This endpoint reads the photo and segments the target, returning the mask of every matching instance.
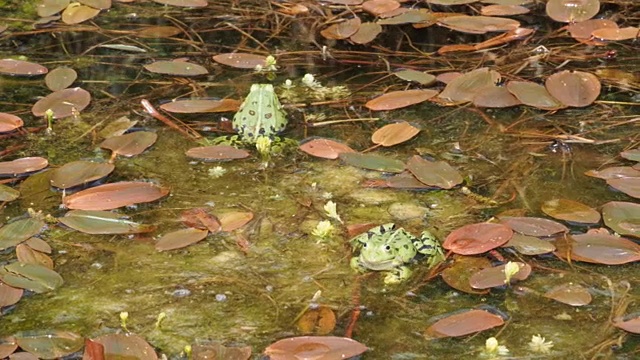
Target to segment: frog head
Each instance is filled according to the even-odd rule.
[[[375,271],[390,270],[402,265],[414,257],[416,252],[409,239],[403,239],[406,233],[403,231],[400,232],[397,231],[380,234],[375,234],[368,236],[367,240],[363,242],[358,259],[361,265],[366,268]]]

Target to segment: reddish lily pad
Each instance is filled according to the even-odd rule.
[[[368,109],[375,111],[384,111],[397,109],[409,106],[423,102],[433,97],[438,94],[438,90],[422,89],[420,90],[412,90],[394,91],[386,93],[367,102],[365,105]]]
[[[424,72],[411,69],[405,69],[397,71],[392,74],[403,80],[416,82],[422,85],[428,85],[432,84],[436,81],[436,77],[434,75]]]
[[[151,183],[143,182],[125,182],[127,181],[102,185],[79,192],[64,198],[63,202],[66,207],[71,209],[88,210],[108,210],[140,203],[151,202],[159,199],[165,196],[169,193],[169,189]]]
[[[515,30],[520,27],[520,23],[513,19],[489,16],[475,16],[459,15],[457,16],[450,16],[439,19],[438,24],[457,31],[474,34],[484,34],[488,32],[505,31]]]
[[[405,164],[398,160],[375,154],[365,154],[344,152],[339,154],[339,158],[349,165],[366,169],[394,173],[399,173],[405,170]]]
[[[567,199],[552,199],[542,204],[542,211],[546,214],[554,218],[561,220],[578,223],[593,224],[598,223],[601,218],[600,213],[588,206],[579,202]]]
[[[206,209],[200,208],[195,208],[184,211],[181,215],[181,220],[186,226],[199,229],[208,229],[211,233],[215,233],[222,230],[222,225],[219,220],[215,215],[209,213]]]
[[[574,235],[569,239],[571,242],[567,243],[561,239],[556,241],[557,250],[555,254],[563,258],[569,258],[573,260],[581,261],[599,264],[614,265],[619,265],[639,261],[640,259],[640,245],[637,244],[627,239],[605,234],[589,234]]]
[[[229,232],[238,229],[250,222],[253,219],[254,215],[252,212],[233,211],[224,213],[218,216],[218,218],[222,226],[222,231]]]
[[[304,152],[310,155],[321,158],[332,159],[337,159],[341,153],[348,152],[356,152],[347,145],[330,139],[320,138],[313,138],[300,144],[299,149]]]
[[[510,241],[503,245],[503,247],[513,247],[517,251],[522,254],[527,255],[539,255],[543,254],[550,253],[556,250],[555,246],[551,242],[544,240],[540,239],[537,237],[519,234],[520,233],[514,233]]]
[[[357,31],[349,37],[349,41],[356,44],[366,44],[374,40],[383,30],[381,25],[377,23],[370,22],[366,22],[361,24]]]
[[[387,147],[399,144],[409,140],[415,136],[420,132],[419,128],[413,126],[404,120],[386,125],[374,132],[371,139],[374,144]]]
[[[514,95],[510,93],[506,87],[502,86],[490,85],[490,86],[480,89],[473,98],[473,104],[479,107],[498,108],[503,108],[520,105],[521,103]]]
[[[421,182],[427,185],[446,189],[450,189],[463,182],[463,179],[459,172],[444,161],[435,161],[435,162],[424,159],[418,155],[414,155],[407,163],[407,169]]]
[[[625,178],[608,179],[607,184],[616,189],[632,197],[640,199],[640,177],[629,177]]]
[[[23,243],[16,246],[16,256],[19,262],[22,263],[40,265],[52,269],[54,268],[54,264],[52,259],[47,255],[33,249]]]
[[[534,217],[517,217],[501,216],[499,218],[501,223],[506,225],[515,231],[522,234],[539,237],[545,237],[564,232],[568,232],[569,229],[565,226],[555,221],[547,219]]]
[[[20,288],[13,287],[4,283],[0,281],[0,308],[12,305],[18,302],[21,298],[24,292],[24,290]],[[0,337],[0,356],[5,357],[9,355],[3,355],[2,349],[3,345],[2,339]]]
[[[208,74],[208,70],[202,66],[197,64],[184,61],[158,61],[153,63],[145,65],[144,68],[148,71],[153,73],[173,75],[178,76],[197,76],[204,75]]]
[[[43,75],[49,72],[47,68],[39,64],[31,62],[19,60],[9,59],[0,59],[0,74],[16,75],[23,76],[32,76]]]
[[[169,102],[161,105],[160,108],[165,111],[175,113],[206,113],[229,112],[234,112],[238,110],[241,103],[241,101],[233,99],[224,99],[220,100],[206,99],[190,99],[188,100],[181,100]]]
[[[112,334],[102,335],[92,340],[100,344],[104,347],[103,359],[125,359],[148,360],[157,360],[158,357],[153,347],[152,347],[141,337],[137,335],[128,333],[130,334]]]
[[[332,39],[339,40],[348,38],[356,33],[361,25],[361,21],[359,17],[356,17],[331,25],[320,32],[323,37],[327,39]]]
[[[71,68],[65,67],[60,67],[55,69],[48,73],[45,77],[45,83],[48,88],[53,91],[56,91],[64,89],[70,86],[77,79],[77,75],[76,71]]]
[[[0,112],[0,133],[5,132],[10,132],[15,130],[23,126],[23,120],[19,117],[15,115],[6,113]]]
[[[623,321],[621,320],[613,322],[613,325],[625,331],[637,334],[640,334],[640,316],[636,316],[629,319]]]
[[[48,109],[52,110],[54,119],[59,119],[71,116],[75,113],[84,110],[89,104],[91,100],[91,94],[82,88],[77,87],[75,88],[68,88],[54,92],[39,100],[33,105],[32,110],[33,115],[39,117],[43,117]]]
[[[500,79],[500,74],[497,72],[488,68],[480,68],[456,77],[447,83],[446,87],[438,96],[443,99],[453,102],[467,102],[471,101],[484,89],[495,85]]]
[[[48,160],[44,158],[40,157],[28,157],[24,158],[20,158],[12,161],[0,162],[0,177],[6,176],[13,177],[44,169],[48,166]]]
[[[18,262],[14,262],[0,267],[0,280],[11,286],[26,289],[38,293],[45,293],[56,289],[63,284],[63,279],[58,273],[41,265],[27,264]]]
[[[72,332],[66,331],[37,331],[21,332],[14,335],[20,348],[36,356],[41,359],[54,359],[63,357],[71,354],[81,349],[84,344],[84,338]]]
[[[571,283],[567,283],[555,287],[545,293],[544,296],[562,303],[567,304],[573,306],[582,306],[587,305],[592,302],[592,297],[588,290],[582,286],[577,284]]]
[[[469,279],[471,287],[477,289],[486,289],[503,286],[506,284],[506,278],[505,269],[506,263],[498,266],[486,268],[479,271],[472,275]],[[525,263],[515,262],[515,264],[519,267],[519,271],[513,275],[510,280],[510,284],[517,280],[525,280],[531,274],[531,266]]]
[[[504,324],[504,318],[484,310],[476,309],[457,313],[445,317],[439,320],[427,329],[425,335],[431,338],[458,337],[467,335],[490,329]]]
[[[254,69],[258,66],[265,66],[266,60],[266,56],[262,55],[253,54],[245,53],[223,53],[213,56],[213,60],[221,64],[236,68],[245,69]]]
[[[590,73],[578,71],[569,71],[565,70],[551,75],[546,79],[545,86],[551,95],[565,105],[575,107],[584,107],[592,104],[600,94],[601,86],[600,82],[596,76]]]
[[[57,169],[53,170],[50,180],[52,185],[61,189],[65,189],[89,183],[103,178],[107,176],[115,169],[115,165],[106,163],[100,163],[81,160],[68,163]]]
[[[229,160],[246,158],[250,156],[249,152],[245,150],[226,145],[216,145],[214,146],[209,146],[192,148],[187,151],[186,154],[189,157],[198,159],[206,161],[225,161]]]
[[[131,234],[151,232],[157,228],[152,225],[147,225],[134,222],[119,214],[107,211],[91,210],[73,210],[66,213],[64,217],[57,218],[59,222],[75,230],[89,234]]]
[[[146,38],[168,38],[179,34],[183,32],[180,28],[173,26],[149,26],[139,29],[141,30],[136,31],[135,35],[139,37]]]
[[[363,353],[368,350],[366,346],[356,341],[349,338],[330,336],[302,336],[290,338],[282,339],[270,345],[265,349],[264,354],[269,356],[270,360],[308,359],[321,360],[347,359]]]
[[[625,202],[609,202],[602,206],[602,212],[605,224],[620,235],[628,235],[640,238],[640,204]]]
[[[196,243],[204,239],[208,234],[208,230],[204,230],[193,228],[188,228],[171,232],[164,235],[156,242],[155,249],[159,251],[165,251],[183,248]]]
[[[511,239],[513,232],[510,228],[502,224],[488,223],[477,223],[475,224],[469,224],[459,228],[450,233],[446,238],[443,244],[444,248],[460,255],[471,255],[480,254],[498,247],[506,243]]]
[[[118,155],[130,157],[140,154],[155,143],[158,137],[155,132],[143,131],[137,131],[126,134],[117,136],[115,136],[105,139],[99,146],[102,148],[111,150],[113,152],[113,156]]]

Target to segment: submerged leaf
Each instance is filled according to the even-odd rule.
[[[12,286],[29,290],[38,293],[43,293],[54,290],[63,284],[63,279],[58,273],[41,265],[27,264],[18,262],[14,262],[7,265],[0,267],[0,280],[5,283]]]
[[[445,189],[450,189],[459,184],[464,180],[458,171],[452,167],[447,163],[443,161],[435,161],[435,162],[424,159],[418,155],[414,155],[407,164],[407,169],[421,182],[430,186],[433,186]]]
[[[165,251],[183,248],[196,243],[204,239],[210,231],[193,228],[188,228],[171,232],[164,235],[156,242],[155,249],[159,251]]]
[[[137,223],[130,220],[119,214],[107,211],[93,210],[73,210],[66,213],[64,217],[57,218],[59,222],[75,230],[89,234],[132,234],[149,232],[155,230],[156,226]]]
[[[592,297],[586,288],[577,284],[571,283],[567,283],[555,287],[546,292],[543,296],[557,301],[566,304],[573,306],[582,306],[587,305],[592,302]]]
[[[107,176],[115,169],[115,165],[106,163],[100,163],[81,160],[68,163],[57,169],[53,170],[50,180],[52,185],[61,189],[65,189],[89,183],[103,178]]]
[[[339,154],[339,158],[349,165],[366,169],[386,172],[399,173],[405,170],[405,164],[401,161],[383,156],[380,155],[353,153],[344,152]]]

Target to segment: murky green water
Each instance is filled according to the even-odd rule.
[[[374,151],[403,160],[416,153],[444,159],[460,170],[476,193],[504,203],[493,207],[458,190],[419,192],[361,187],[363,180],[383,177],[380,173],[353,168],[336,161],[314,159],[295,151],[274,159],[266,170],[257,158],[220,164],[228,173],[216,179],[208,171],[217,164],[189,160],[183,152],[197,145],[142,113],[141,98],[157,103],[197,90],[201,95],[242,98],[251,83],[263,79],[210,63],[210,55],[239,47],[245,51],[254,46],[223,24],[226,17],[214,11],[184,11],[147,4],[119,4],[97,21],[104,29],[121,29],[133,24],[181,19],[206,40],[191,46],[172,40],[141,40],[157,52],[133,55],[102,49],[84,52],[99,41],[115,41],[116,33],[98,34],[97,30],[0,35],[0,56],[22,55],[51,68],[65,63],[79,72],[77,84],[93,93],[92,105],[75,120],[56,121],[52,136],[39,132],[0,139],[0,150],[23,144],[24,148],[3,157],[2,161],[25,156],[44,156],[54,168],[78,159],[107,161],[109,152],[98,149],[94,130],[124,114],[139,121],[138,126],[158,132],[158,141],[149,151],[132,158],[119,157],[110,180],[149,180],[171,187],[171,196],[159,202],[122,210],[137,221],[158,225],[157,232],[140,236],[90,236],[52,224],[41,236],[55,249],[52,257],[66,284],[52,293],[29,295],[0,316],[0,336],[28,330],[52,329],[69,330],[88,337],[119,331],[119,312],[129,311],[128,329],[142,336],[161,352],[176,358],[185,345],[208,339],[252,346],[256,354],[279,338],[300,335],[294,321],[319,290],[322,294],[318,302],[333,308],[339,320],[332,335],[343,336],[354,306],[363,308],[352,337],[372,348],[364,359],[450,359],[478,357],[487,337],[495,336],[511,350],[512,358],[611,358],[630,359],[637,355],[637,339],[627,335],[621,347],[593,349],[599,344],[624,335],[610,327],[610,318],[627,282],[632,288],[624,298],[638,299],[638,265],[610,267],[579,263],[565,264],[551,257],[524,257],[535,268],[532,276],[521,284],[480,296],[457,292],[437,278],[425,284],[426,269],[416,265],[410,282],[394,287],[384,287],[380,275],[359,277],[349,266],[351,254],[345,229],[338,226],[332,237],[321,241],[310,234],[318,221],[325,219],[322,207],[330,199],[338,204],[338,211],[346,224],[396,222],[416,233],[427,227],[442,238],[458,226],[486,220],[501,211],[524,208],[533,216],[540,216],[540,203],[560,196],[597,207],[611,200],[635,201],[606,187],[601,180],[585,177],[584,171],[620,161],[616,156],[620,150],[638,143],[638,122],[612,126],[639,113],[636,106],[598,105],[551,114],[525,107],[484,111],[494,123],[490,125],[468,109],[427,103],[392,112],[374,114],[384,118],[375,123],[357,122],[307,129],[308,135],[338,138],[357,149],[367,149],[371,132],[390,120],[401,119],[416,123],[424,130],[408,143]],[[180,213],[200,206],[214,211],[251,210],[256,219],[240,231],[251,243],[247,255],[238,250],[235,233],[216,234],[189,248],[159,253],[152,244],[162,234],[181,228]],[[312,72],[324,83],[344,84],[355,91],[381,75],[359,73],[384,71],[382,63],[360,68],[322,61],[319,49],[286,36],[291,29],[276,27],[284,32],[271,41],[279,51],[308,50],[293,61],[283,63],[277,82]],[[423,331],[442,314],[483,305],[489,305],[510,316],[506,327],[466,338],[426,340]],[[35,98],[48,93],[41,80],[1,77],[0,111],[19,113],[29,128],[44,124],[29,113]],[[324,113],[335,119],[370,117],[361,100],[382,89],[370,85],[345,103],[289,108],[290,124],[286,136],[301,139],[305,132],[301,114]],[[4,222],[26,213],[28,207],[59,217],[66,211],[58,207],[62,195],[32,181],[19,186],[24,197],[0,208]],[[213,69],[212,75],[191,84],[144,72],[141,65],[157,59],[186,56]],[[560,282],[573,281],[588,287],[594,298],[590,305],[575,308],[539,296]],[[587,129],[584,137],[602,140],[618,139],[610,144],[571,144],[572,153],[565,156],[549,151],[550,134],[579,130],[578,118]],[[539,355],[529,352],[527,344],[536,333],[554,342],[552,354]],[[638,58],[625,47],[617,47],[628,71],[638,71]],[[276,18],[265,15],[255,24],[259,38],[269,43],[265,34]],[[218,122],[220,114],[184,117],[193,122]],[[638,92],[610,89],[612,95],[629,102]],[[17,10],[0,20],[12,24],[26,15]],[[0,254],[0,264],[15,259],[10,249]],[[162,311],[168,316],[159,329],[153,326]],[[529,119],[512,128],[506,128],[518,119]],[[337,54],[349,46],[339,43],[335,48]],[[392,62],[401,63],[403,58],[388,57]],[[282,26],[301,26],[283,20]],[[638,311],[633,303],[625,313]],[[135,21],[124,15],[137,13]]]

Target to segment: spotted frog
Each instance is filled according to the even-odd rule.
[[[232,124],[234,129],[242,141],[253,144],[257,142],[260,137],[272,137],[284,130],[288,122],[280,102],[271,84],[253,84],[248,95],[233,118]]]
[[[365,233],[357,236],[350,240],[354,250],[360,250],[359,255],[351,259],[351,267],[361,272],[369,270],[378,271],[384,271],[388,274],[383,279],[386,284],[400,283],[410,277],[411,271],[405,264],[409,263],[419,254],[425,255],[429,269],[444,260],[444,253],[438,240],[428,231],[424,231],[419,238],[414,236],[402,228],[397,228],[395,224],[389,223],[371,229]]]

